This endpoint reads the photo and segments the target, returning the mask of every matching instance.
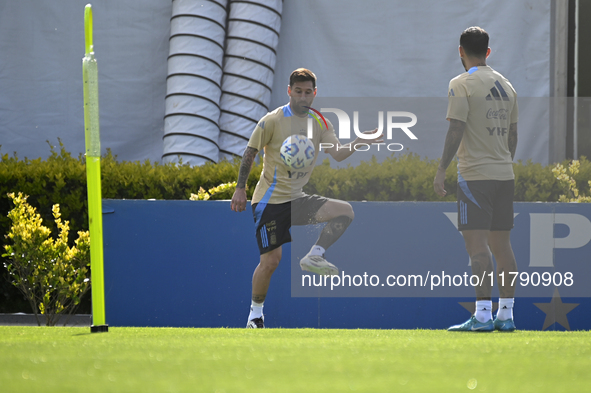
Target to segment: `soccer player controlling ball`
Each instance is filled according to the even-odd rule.
[[[308,119],[309,115],[307,107],[311,107],[316,94],[316,75],[307,69],[298,68],[290,76],[288,89],[289,103],[270,112],[261,119],[253,131],[242,159],[237,182],[237,186],[231,201],[231,210],[238,212],[245,211],[247,202],[245,186],[254,160],[258,152],[264,149],[263,169],[252,198],[252,206],[255,224],[256,237],[260,253],[260,261],[254,272],[252,279],[252,304],[246,328],[264,328],[263,307],[271,277],[282,257],[281,245],[291,241],[290,230],[291,225],[306,225],[327,222],[317,241],[308,254],[301,259],[300,265],[303,270],[323,275],[338,275],[338,268],[324,259],[324,253],[345,231],[355,216],[350,203],[315,195],[307,195],[301,190],[308,181],[313,169],[313,165],[297,172],[287,167],[280,157],[280,148],[284,140],[289,136],[297,134],[307,136]],[[357,139],[348,145],[342,146],[337,139],[332,124],[327,121],[327,126],[313,122],[312,139],[317,157],[320,143],[332,143],[331,149],[324,149],[337,161],[343,161],[355,151],[355,145],[359,143],[381,143],[380,135],[370,130],[364,134],[376,134],[373,139]]]
[[[462,232],[466,247],[471,259],[472,273],[480,277],[493,271],[492,251],[497,263],[497,276],[504,275],[506,280],[498,280],[500,293],[499,310],[493,322],[492,318],[491,283],[487,280],[476,287],[476,312],[465,324],[449,327],[449,331],[512,331],[516,328],[513,320],[514,288],[507,278],[510,272],[518,272],[510,241],[510,231],[513,227],[514,174],[512,164],[516,149],[518,112],[516,93],[509,81],[485,63],[490,53],[488,33],[479,27],[470,27],[461,34],[459,51],[462,63],[467,72],[452,79],[449,85],[447,118],[450,122],[442,156],[434,182],[434,189],[438,195],[445,196],[444,182],[445,172],[456,152],[459,158],[457,199],[458,213],[458,230]]]

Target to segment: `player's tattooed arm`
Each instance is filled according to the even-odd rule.
[[[246,182],[248,178],[255,158],[259,150],[251,147],[247,147],[243,156],[239,172],[237,183],[237,188],[246,188]]]
[[[433,185],[436,193],[441,196],[445,196],[447,192],[444,187],[447,166],[449,166],[459,147],[465,130],[466,123],[462,121],[454,119],[450,119],[450,123],[444,146],[444,149]]]
[[[239,171],[237,185],[231,200],[231,210],[238,212],[242,212],[246,209],[247,197],[245,188],[247,179],[248,179],[252,166],[258,150],[251,147],[247,147],[244,153]]]
[[[517,129],[517,123],[511,123],[510,126],[508,136],[508,147],[511,154],[512,160],[514,159],[515,155],[518,138]]]
[[[450,119],[450,123],[447,135],[445,141],[442,157],[440,161],[439,168],[445,170],[450,164],[456,154],[461,142],[465,129],[466,123],[462,121],[454,119]]]

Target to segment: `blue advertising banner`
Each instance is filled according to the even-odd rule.
[[[519,272],[498,276],[492,272],[484,276],[472,275],[469,259],[461,233],[457,231],[457,211],[455,203],[395,202],[352,202],[355,213],[355,221],[326,255],[327,260],[340,267],[339,276],[317,276],[313,274],[298,274],[298,264],[292,266],[292,296],[315,297],[451,297],[474,296],[474,288],[484,279],[494,287],[493,296],[498,297],[497,282],[515,283],[517,297],[551,297],[556,289],[565,297],[591,297],[591,287],[588,281],[591,276],[591,205],[552,203],[515,203],[514,228],[511,232],[511,240]],[[320,232],[322,225],[314,229],[307,227],[292,227],[292,260],[297,260],[306,254]]]
[[[455,228],[456,203],[398,202],[351,202],[357,216],[344,235],[326,254],[327,259],[335,263],[345,275],[351,276],[351,286],[336,285],[314,286],[320,276],[306,278],[307,272],[300,271],[299,260],[316,240],[320,227],[292,227],[293,243],[284,245],[282,261],[273,276],[265,305],[265,326],[280,327],[411,329],[417,328],[442,329],[467,320],[474,309],[474,289],[462,281],[472,273],[461,235]],[[229,201],[179,201],[103,200],[106,318],[110,326],[245,327],[250,305],[252,275],[259,259],[250,207],[243,213],[231,212]],[[587,284],[591,259],[591,204],[516,203],[512,243],[520,271],[516,293],[515,318],[518,329],[537,330],[579,330],[591,328],[591,290]],[[423,285],[410,286],[412,275],[423,277]],[[388,285],[388,275],[396,276],[395,285]],[[376,285],[376,275],[385,286]],[[495,307],[499,297],[492,295]],[[442,279],[438,286],[434,275]]]

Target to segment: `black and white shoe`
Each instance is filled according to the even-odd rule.
[[[246,328],[253,329],[260,329],[264,328],[264,322],[263,317],[258,317],[260,318],[255,318],[251,320],[247,323]]]
[[[300,262],[300,266],[303,271],[309,271],[321,275],[339,275],[339,269],[334,265],[326,260],[323,256],[315,255],[309,255],[309,254],[302,258]]]

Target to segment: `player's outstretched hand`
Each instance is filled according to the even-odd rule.
[[[434,189],[434,190],[439,196],[443,197],[445,196],[447,192],[444,188],[445,174],[445,170],[438,168],[438,170],[435,178],[433,183]]]
[[[231,201],[231,210],[238,212],[242,212],[242,211],[246,210],[247,198],[246,194],[246,190],[243,188],[236,188]]]
[[[377,143],[383,143],[384,139],[383,138],[383,131],[379,133],[378,132],[378,128],[373,129],[375,130],[368,131],[364,131],[363,134],[373,136],[373,137],[374,138],[366,139],[357,138],[357,142],[362,143],[374,144]]]

